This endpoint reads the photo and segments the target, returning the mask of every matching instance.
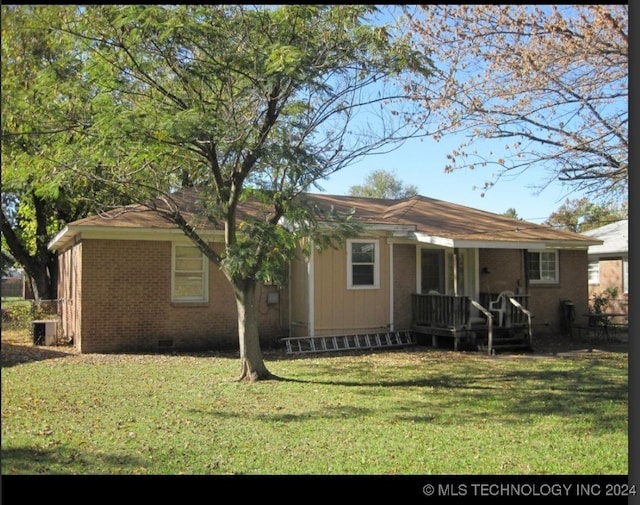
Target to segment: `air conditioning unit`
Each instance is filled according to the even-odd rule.
[[[34,345],[42,345],[51,346],[56,344],[57,336],[57,321],[53,320],[41,320],[32,322],[33,330],[33,341]]]

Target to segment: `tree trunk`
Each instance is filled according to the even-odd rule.
[[[51,262],[46,265],[35,263],[24,267],[25,272],[27,273],[34,297],[36,301],[47,300],[53,300],[57,299],[57,281],[58,273],[57,264]]]
[[[251,382],[276,378],[267,368],[263,359],[259,338],[256,298],[256,280],[234,280],[233,283],[238,315],[238,326],[241,367],[241,373],[237,381],[247,380]]]
[[[10,221],[4,213],[0,212],[2,234],[11,253],[18,263],[22,266],[28,277],[34,296],[36,300],[52,300],[57,298],[58,270],[57,255],[48,250],[47,243],[51,237],[47,232],[47,220],[48,216],[45,201],[33,194],[32,195],[36,219],[36,250],[34,255],[30,253],[25,242],[13,228]]]

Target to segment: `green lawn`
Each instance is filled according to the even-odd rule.
[[[239,359],[234,354],[150,355],[78,355],[63,347],[37,348],[3,332],[2,361],[2,474],[421,474],[628,474],[627,349],[515,354],[489,356],[416,347],[392,351],[291,357],[279,352],[266,352],[267,367],[283,380],[251,384],[230,382],[239,371]]]

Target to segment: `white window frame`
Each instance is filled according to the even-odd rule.
[[[190,248],[197,249],[196,245],[192,245],[185,243],[172,243],[172,258],[171,281],[171,298],[173,303],[206,303],[209,299],[209,267],[208,258],[200,251],[202,261],[200,270],[195,270],[191,273],[201,275],[203,279],[203,292],[201,296],[193,297],[178,297],[175,292],[176,284],[176,252],[178,248]]]
[[[534,279],[529,276],[529,282],[533,284],[559,284],[559,254],[558,250],[528,250],[527,252],[530,254],[539,254],[539,264],[543,264],[541,260],[540,255],[545,254],[553,254],[555,258],[555,264],[554,279]],[[528,261],[526,267],[529,268]]]
[[[623,290],[623,294],[628,294],[629,281],[628,280],[628,257],[624,257],[622,263],[623,273],[622,271]]]
[[[588,284],[600,284],[600,262],[599,258],[594,260],[588,260]]]
[[[347,239],[347,289],[352,290],[375,289],[380,289],[380,245],[378,239]],[[353,272],[352,251],[352,244],[374,244],[373,280],[373,284],[362,285],[362,284],[353,285]]]

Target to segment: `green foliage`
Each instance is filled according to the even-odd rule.
[[[2,24],[19,43],[9,45],[14,53],[3,56],[3,71],[17,61],[20,50],[31,56],[29,64],[9,70],[10,106],[3,127],[3,143],[12,141],[11,168],[18,200],[27,202],[18,182],[29,181],[29,192],[52,206],[39,214],[55,220],[61,196],[71,208],[82,193],[100,208],[132,202],[145,205],[182,229],[212,261],[220,265],[237,288],[254,280],[282,280],[283,267],[299,238],[320,248],[354,229],[349,216],[328,222],[296,204],[298,196],[331,174],[367,154],[386,150],[421,131],[411,119],[417,100],[400,87],[396,79],[403,73],[427,74],[431,65],[425,52],[414,51],[405,39],[370,19],[379,8],[368,5],[313,5],[254,6],[197,4],[193,5],[116,5],[10,7],[5,9],[21,21]],[[183,188],[197,188],[205,218],[225,231],[225,250],[219,253],[199,235],[203,216],[185,213],[176,202]],[[258,194],[260,214],[240,217],[239,202]],[[37,221],[36,243],[46,253],[45,235],[41,218]],[[244,340],[257,344],[255,331]],[[287,235],[280,223],[292,224]],[[43,59],[39,53],[41,47],[51,58]],[[34,136],[36,128],[47,135]]]
[[[2,5],[2,182],[3,186],[2,201],[2,254],[10,254],[25,270],[30,277],[38,279],[40,289],[55,278],[53,256],[47,249],[47,243],[66,224],[96,211],[100,205],[122,204],[96,180],[90,180],[79,171],[93,164],[95,138],[89,134],[92,121],[90,102],[96,91],[83,68],[84,60],[76,39],[55,28],[54,23],[64,23],[78,15],[77,6],[54,6]],[[51,296],[56,287],[49,285],[48,293],[35,293],[40,296]]]
[[[507,354],[495,359],[473,353],[454,353],[421,348],[392,351],[322,355],[294,359],[272,350],[265,355],[271,369],[286,380],[249,385],[227,381],[238,365],[235,353],[164,355],[75,355],[63,347],[33,349],[33,345],[8,340],[3,332],[2,353],[2,476],[22,474],[74,475],[139,474],[170,475],[184,474],[337,475],[504,475],[626,475],[628,471],[628,356],[626,352],[539,353],[533,360]]]
[[[227,246],[220,265],[230,278],[251,279],[281,285],[287,281],[289,263],[301,250],[306,254],[311,253],[311,247],[318,251],[331,247],[341,247],[347,238],[357,235],[362,229],[362,225],[353,219],[354,209],[345,214],[338,213],[335,209],[321,209],[310,200],[301,195],[293,200],[279,200],[282,216],[275,225],[272,221],[277,214],[269,208],[270,203],[281,199],[282,195],[255,190],[248,190],[243,198],[261,206],[261,210],[256,217],[245,216],[238,226],[237,242]]]
[[[600,293],[592,293],[592,301],[591,305],[590,310],[597,314],[606,313],[608,308],[611,301],[617,299],[619,290],[617,286],[612,286]]]
[[[33,300],[3,298],[2,303],[2,324],[3,330],[9,328],[21,328],[31,331],[31,324],[33,320],[44,319],[53,319],[57,318],[57,307],[56,303],[38,303]]]
[[[555,212],[551,214],[544,224],[577,232],[584,232],[588,230],[600,227],[619,220],[628,218],[628,207],[626,202],[622,205],[618,205],[614,203],[608,204],[600,204],[595,202],[588,198],[574,199],[576,200],[567,199],[563,205]]]
[[[405,184],[392,173],[384,170],[377,170],[367,175],[364,185],[356,185],[351,187],[349,193],[355,196],[374,198],[397,199],[405,198],[417,195],[418,191],[416,186],[412,184]]]
[[[400,72],[427,72],[428,60],[424,54],[414,53],[406,42],[393,38],[386,28],[367,23],[377,8],[365,5],[289,5],[261,8],[232,5],[130,6],[89,6],[76,19],[58,26],[63,33],[72,33],[81,46],[87,80],[97,89],[91,103],[92,121],[89,131],[101,170],[99,178],[93,168],[88,174],[139,204],[186,186],[199,188],[202,206],[209,221],[227,227],[225,249],[219,261],[231,278],[278,279],[299,238],[312,238],[317,247],[324,241],[311,225],[319,226],[320,218],[294,204],[299,194],[366,153],[405,139],[411,130],[404,119],[393,120],[403,105],[411,103],[391,80]],[[237,219],[238,202],[257,197],[263,206],[259,217]],[[359,113],[379,116],[384,128],[349,127]],[[191,235],[198,227],[181,216],[165,215]],[[335,219],[321,233],[335,232],[338,240],[347,232]],[[286,235],[278,223],[295,223],[293,235]]]
[[[26,328],[34,318],[34,312],[32,303],[29,301],[2,301],[2,316],[3,328],[8,324],[15,327],[21,327]]]
[[[505,216],[511,217],[515,219],[518,219],[518,215],[516,209],[514,208],[509,208],[504,213]]]

